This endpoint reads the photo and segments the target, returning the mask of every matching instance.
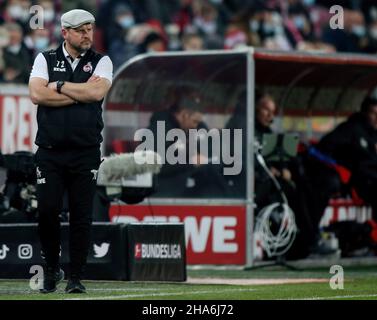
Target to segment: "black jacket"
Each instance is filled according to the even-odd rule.
[[[86,103],[78,103],[62,107],[55,108],[39,105],[37,113],[38,130],[35,144],[41,147],[48,148],[74,148],[99,146],[103,139],[101,133],[104,126],[102,116],[102,100],[98,102]],[[56,50],[52,50],[42,53],[46,59],[49,72],[49,82],[61,80],[77,83],[84,83],[91,77],[102,55],[90,49],[87,52],[81,59],[74,72],[65,57],[61,45]]]
[[[367,163],[372,163],[377,164],[377,130],[373,129],[368,122],[366,116],[359,112],[350,116],[348,120],[338,126],[331,132],[323,137],[317,146],[319,150],[336,160],[338,164],[342,165],[349,169],[352,172],[354,172]]]

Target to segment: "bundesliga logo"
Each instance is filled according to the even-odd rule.
[[[148,244],[136,243],[134,249],[135,254],[134,255],[135,259],[181,259],[182,255],[181,252],[181,246],[178,244]]]

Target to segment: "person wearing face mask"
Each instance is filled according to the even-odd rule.
[[[111,40],[108,45],[109,47],[108,52],[110,57],[113,62],[115,71],[120,66],[126,61],[134,56],[138,53],[137,46],[126,39],[129,34],[136,24],[135,18],[131,9],[131,8],[124,4],[120,4],[114,8],[114,15],[113,24],[107,28],[108,36]]]
[[[322,37],[322,41],[326,43],[330,44],[334,46],[338,52],[350,52],[354,53],[363,52],[366,48],[368,44],[367,34],[365,24],[365,19],[360,11],[350,10],[344,9],[344,29],[332,29],[329,25],[323,32]]]
[[[15,22],[21,25],[24,32],[27,32],[29,29],[29,25],[28,25],[30,17],[30,14],[29,9],[32,5],[30,1],[28,0],[12,0],[10,1],[9,1],[5,10],[6,19],[4,19],[8,22]]]
[[[300,3],[297,3],[289,7],[289,14],[288,19],[285,19],[285,25],[287,37],[289,41],[293,48],[297,48],[299,44],[305,41],[311,41],[314,39],[313,28],[310,19],[309,13],[307,8]]]
[[[141,53],[162,52],[166,50],[166,46],[164,38],[158,33],[153,31],[152,31],[145,37],[144,41],[140,44],[139,51]]]
[[[42,52],[47,50],[54,45],[51,41],[50,38],[50,33],[49,29],[44,28],[46,29],[36,29],[32,30],[31,34],[25,38],[25,42],[28,46],[33,52],[33,53],[34,59],[38,53]]]
[[[3,78],[5,82],[22,83],[26,83],[28,82],[30,66],[31,66],[31,56],[30,52],[27,48],[23,42],[23,32],[21,26],[15,23],[8,23],[4,25],[9,35],[9,44],[4,50],[3,54],[5,67],[4,67]]]

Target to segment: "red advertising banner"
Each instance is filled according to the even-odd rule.
[[[8,95],[0,96],[0,143],[2,154],[8,154],[17,151],[35,151],[36,147],[34,144],[35,137],[37,129],[36,117],[37,107],[33,104],[28,96]]]
[[[140,205],[135,206],[119,204],[114,204],[110,207],[109,214],[111,222],[121,222],[125,223],[136,222],[183,222],[185,226],[185,236],[187,252],[187,264],[231,265],[244,265],[246,262],[246,208],[242,206],[231,206],[175,205],[152,205],[154,206]]]

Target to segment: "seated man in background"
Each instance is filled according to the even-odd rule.
[[[151,117],[149,128],[153,133],[155,141],[154,146],[156,152],[158,152],[157,147],[158,141],[165,143],[165,154],[160,156],[167,158],[169,156],[167,151],[169,147],[175,144],[177,149],[184,151],[186,158],[184,163],[170,164],[168,158],[162,168],[157,178],[157,184],[155,196],[160,197],[223,197],[226,192],[226,186],[224,180],[219,171],[219,166],[211,164],[208,158],[200,153],[196,153],[190,158],[189,147],[196,147],[190,144],[189,133],[189,129],[204,129],[208,130],[207,126],[203,121],[202,104],[198,95],[191,92],[181,93],[177,101],[171,105],[169,109],[155,112]],[[166,133],[172,129],[180,129],[184,132],[185,138],[185,142],[178,139],[174,141],[167,141]],[[162,132],[158,130],[158,126],[164,125],[165,130]]]
[[[334,159],[338,164],[343,166],[348,169],[351,173],[350,185],[354,187],[361,198],[372,206],[373,210],[373,218],[377,223],[377,199],[376,195],[377,191],[377,99],[367,97],[363,102],[359,111],[351,115],[346,122],[341,124],[321,139],[317,147],[320,151]]]
[[[323,137],[317,145],[313,148],[312,157],[308,162],[306,170],[310,183],[313,192],[307,198],[308,203],[314,205],[310,206],[311,213],[311,217],[314,223],[319,223],[321,218],[330,198],[336,193],[347,187],[348,193],[352,193],[352,188],[356,191],[357,195],[372,207],[372,220],[367,223],[371,225],[369,229],[371,243],[377,243],[377,135],[377,99],[367,97],[363,102],[359,111],[351,115],[348,120],[340,124],[332,131]]]
[[[294,213],[298,232],[292,247],[287,254],[287,258],[303,258],[312,253],[332,253],[322,249],[318,239],[318,224],[313,224],[310,218],[308,209],[301,191],[295,184],[296,158],[289,161],[272,162],[266,161],[271,172],[277,179]],[[274,122],[277,106],[272,96],[265,93],[256,93],[255,118],[255,138],[262,147],[263,143],[263,134],[273,133],[271,126]],[[255,200],[259,209],[277,201],[281,201],[278,191],[260,164],[256,160],[255,165]]]
[[[305,257],[311,253],[318,251],[318,244],[316,236],[318,232],[318,225],[313,225],[311,220],[301,191],[296,186],[290,169],[295,167],[295,159],[292,159],[289,163],[285,162],[276,163],[267,161],[267,165],[272,174],[276,177],[288,201],[289,205],[295,214],[296,223],[299,230],[295,241],[292,248],[287,255],[288,258],[301,258]],[[273,97],[269,94],[257,91],[255,95],[255,143],[255,148],[261,148],[263,144],[263,134],[273,133],[271,126],[274,120],[277,107]],[[254,156],[255,196],[256,214],[265,207],[273,203],[282,201],[282,197],[270,177]],[[243,142],[243,150],[246,150],[246,96],[245,92],[240,95],[239,101],[234,114],[229,121],[226,127],[233,129],[237,128],[242,129],[244,133]],[[245,194],[246,186],[246,165],[242,166],[244,171],[242,176],[232,177],[233,181],[230,183],[237,188],[239,193]],[[243,161],[246,162],[246,151],[243,154]]]

